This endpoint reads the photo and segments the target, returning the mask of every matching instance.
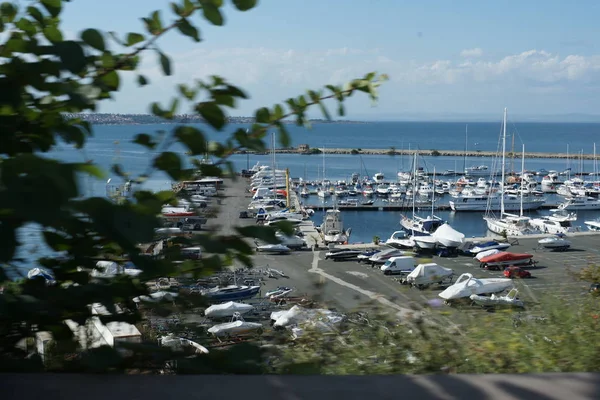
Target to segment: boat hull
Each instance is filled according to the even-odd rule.
[[[467,202],[461,201],[464,199],[455,199],[448,202],[452,211],[500,211],[501,209],[500,199],[495,199],[489,202],[487,201],[471,201],[467,198]],[[523,200],[523,210],[528,211],[540,209],[544,203],[544,201],[538,200],[533,201]],[[518,211],[522,208],[519,200],[515,201],[510,201],[505,198],[505,211]]]

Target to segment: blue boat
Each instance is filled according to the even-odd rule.
[[[254,297],[260,290],[260,286],[231,285],[226,287],[216,287],[202,292],[203,295],[207,297],[210,302],[218,303],[219,302],[236,301],[248,299]]]

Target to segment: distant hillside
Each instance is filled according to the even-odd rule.
[[[371,115],[365,120],[409,122],[498,122],[502,120],[502,112],[494,114],[440,113],[411,113],[383,114],[375,116]],[[509,120],[516,122],[562,123],[600,123],[600,115],[578,113],[556,114],[550,115],[509,113]],[[363,118],[360,114],[359,118]]]
[[[120,125],[137,124],[135,125],[150,124],[193,123],[201,123],[205,122],[199,115],[190,115],[184,114],[175,116],[173,120],[168,120],[149,114],[123,114],[101,113],[82,113],[80,114],[67,114],[68,117],[78,117],[93,124],[100,125]],[[311,123],[346,124],[361,124],[366,122],[342,120],[329,121],[322,119],[311,119]],[[228,122],[234,124],[250,124],[256,120],[252,117],[227,117]],[[284,121],[284,123],[294,123],[294,121]]]

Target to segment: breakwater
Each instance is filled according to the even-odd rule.
[[[389,149],[363,149],[341,148],[309,149],[308,151],[295,148],[276,148],[274,153],[283,154],[303,154],[307,155],[322,154],[342,154],[365,155],[388,155],[393,156],[400,155],[413,155],[417,153],[422,156],[459,157],[466,157],[470,158],[477,157],[495,157],[499,154],[494,151],[471,151],[451,150],[400,150],[388,148]],[[574,159],[595,160],[594,154],[576,154],[541,152],[525,152],[525,158],[552,159]],[[506,156],[508,158],[521,159],[522,153],[518,152],[508,152]],[[263,153],[249,152],[238,152],[238,154],[268,154],[268,152]]]

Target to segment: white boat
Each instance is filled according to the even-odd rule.
[[[560,180],[559,180],[557,175],[553,174],[548,174],[542,178],[541,184],[541,188],[542,192],[547,193],[556,193],[558,188],[561,184]]]
[[[147,302],[152,303],[157,303],[163,301],[172,301],[180,295],[174,292],[158,291],[148,294],[150,295],[144,295],[136,297],[132,299],[135,303]]]
[[[530,224],[542,232],[552,234],[564,234],[569,232],[573,232],[577,230],[572,226],[572,222],[577,220],[577,214],[568,212],[564,210],[558,210],[550,215],[531,219]]]
[[[414,236],[421,235],[430,235],[434,232],[441,226],[445,224],[445,221],[438,217],[434,215],[430,215],[425,218],[423,218],[417,215],[413,215],[411,219],[407,216],[402,216],[400,222],[401,226]]]
[[[385,181],[385,177],[383,173],[381,172],[377,173],[373,176],[373,181],[377,184],[382,183]]]
[[[338,323],[342,321],[344,315],[325,309],[306,309],[296,305],[288,310],[272,312],[270,316],[274,328],[282,328],[300,324],[309,321],[322,320],[331,323]]]
[[[280,286],[273,290],[267,292],[264,297],[270,299],[274,299],[281,298],[286,296],[293,291],[293,288]]]
[[[435,283],[441,284],[446,281],[450,280],[455,273],[452,269],[440,266],[434,263],[429,263],[425,264],[420,264],[411,272],[407,275],[406,280],[407,283],[420,288],[423,288]]]
[[[292,250],[290,248],[282,244],[267,244],[263,245],[258,245],[255,249],[259,252],[269,253],[282,254],[288,253]]]
[[[454,194],[449,202],[451,210],[456,211],[500,211],[502,198],[499,194],[484,195],[469,191],[463,194],[459,193]],[[503,198],[505,211],[517,211],[521,209],[529,211],[536,210],[543,206],[545,202],[545,198],[538,198],[530,196],[524,196],[521,201],[521,196],[518,195],[504,194]]]
[[[268,220],[265,223],[266,226],[276,225],[277,223],[284,222],[294,225],[299,225],[303,223],[303,220],[284,216],[279,216],[281,217],[275,217]]]
[[[385,243],[388,246],[403,248],[414,248],[415,244],[414,239],[408,235],[406,231],[403,230],[399,231],[395,231]]]
[[[506,180],[505,175],[506,161],[505,163],[506,149],[506,136],[507,114],[507,110],[505,107],[503,117],[502,145],[501,180],[502,186],[500,198],[500,215],[496,216],[488,209],[483,219],[486,221],[488,230],[500,235],[517,236],[542,233],[530,224],[530,218],[523,215],[523,193],[519,194],[520,200],[520,211],[519,215],[510,214],[505,212],[504,195],[505,188],[504,183]],[[525,175],[524,165],[525,155],[525,148],[523,144],[522,153],[522,161],[521,176]],[[521,181],[521,189],[525,183],[523,178]]]
[[[490,296],[484,296],[476,294],[472,294],[470,298],[474,303],[483,307],[493,307],[497,306],[516,307],[524,307],[524,302],[518,298],[518,289],[513,288],[504,296],[498,296],[494,294]]]
[[[221,336],[235,336],[253,333],[261,333],[263,327],[261,323],[247,322],[242,318],[240,313],[235,313],[233,316],[231,321],[227,323],[219,324],[215,325],[208,329],[208,332],[218,337]]]
[[[411,238],[415,241],[415,246],[421,249],[425,249],[430,250],[435,248],[438,242],[437,241],[433,236],[419,235],[418,236],[414,236]]]
[[[587,226],[588,230],[593,231],[599,232],[600,230],[600,219],[598,219],[596,220],[584,221],[584,224]]]
[[[500,251],[508,249],[511,245],[509,243],[493,241],[491,241],[487,242],[481,243],[477,245],[469,250],[471,254],[477,254],[481,252],[485,252],[486,251],[495,249]]]
[[[470,297],[473,294],[482,295],[480,294],[499,293],[513,287],[513,281],[508,278],[492,278],[480,279],[473,277],[473,275],[469,273],[464,273],[459,277],[455,283],[447,288],[438,295],[440,297],[447,301]]]
[[[193,349],[195,353],[200,354],[208,354],[210,351],[203,346],[195,342],[185,338],[178,337],[171,333],[165,336],[162,336],[159,340],[160,346],[168,347],[175,351],[184,351],[189,348]]]
[[[479,165],[481,166],[476,166],[470,167],[465,169],[465,175],[473,177],[482,176],[487,176],[491,175],[491,173],[488,166],[484,165]]]
[[[325,245],[331,243],[342,244],[348,242],[351,231],[350,229],[344,231],[344,227],[340,209],[335,208],[326,211],[321,227],[321,231]]]
[[[448,224],[447,223],[442,225],[436,229],[432,236],[440,245],[451,248],[458,247],[462,244],[465,237],[463,233],[457,231]]]
[[[477,253],[474,258],[478,260],[479,261],[484,258],[488,256],[497,254],[501,252],[501,250],[497,249],[489,249],[491,250],[487,250]]]
[[[291,249],[301,249],[307,247],[307,241],[302,238],[296,235],[288,236],[278,232],[275,236],[281,241],[280,245],[281,244]]]
[[[204,315],[209,318],[216,318],[233,317],[237,313],[241,315],[246,314],[254,309],[253,305],[241,303],[230,301],[225,303],[212,305],[204,310]]]
[[[538,243],[543,247],[547,249],[558,250],[565,250],[571,247],[571,242],[565,238],[562,234],[549,237],[538,240]]]
[[[600,210],[600,200],[592,197],[582,196],[568,197],[565,202],[562,203],[558,206],[558,210],[572,211],[583,210]]]

